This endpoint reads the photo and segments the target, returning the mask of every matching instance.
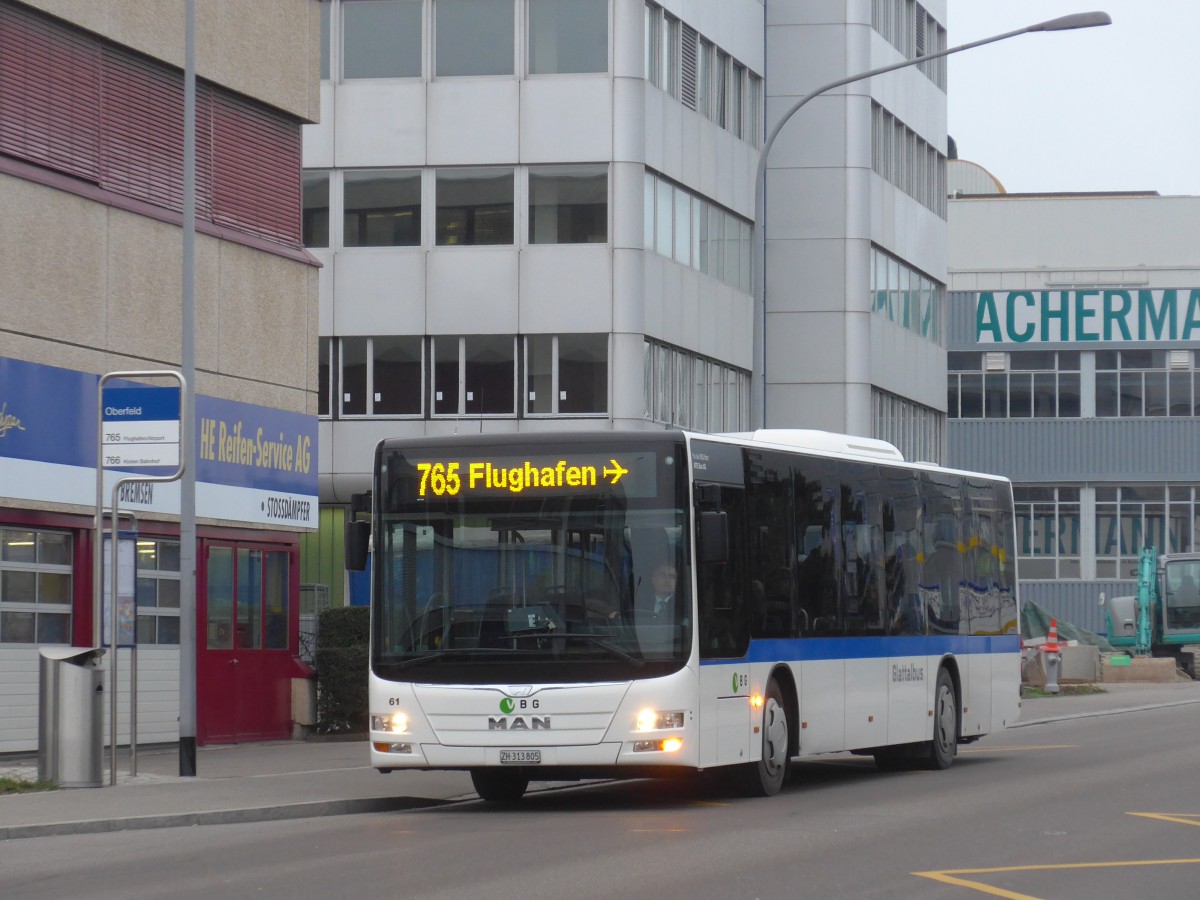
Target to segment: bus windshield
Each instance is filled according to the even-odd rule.
[[[377,506],[372,666],[377,675],[399,681],[470,684],[612,681],[661,675],[684,665],[692,644],[692,609],[689,587],[683,445],[657,439],[651,444],[556,443],[556,451],[490,437],[485,445],[447,448],[424,443],[381,449],[379,485],[387,487]]]

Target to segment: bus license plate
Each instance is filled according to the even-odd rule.
[[[540,750],[501,750],[499,760],[501,764],[524,765],[529,765],[540,764],[542,761]]]

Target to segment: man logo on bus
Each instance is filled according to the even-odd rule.
[[[506,698],[501,699],[499,706],[501,712],[507,715],[512,713],[515,708],[515,704],[512,698],[504,697]]]

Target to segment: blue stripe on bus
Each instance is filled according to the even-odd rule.
[[[809,637],[794,639],[753,639],[745,657],[701,660],[701,665],[716,665],[740,662],[762,663],[779,660],[800,661],[904,657],[1014,653],[1020,652],[1020,638],[1017,634],[989,636],[942,635],[878,637]]]

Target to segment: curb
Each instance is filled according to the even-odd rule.
[[[89,820],[27,825],[0,826],[0,840],[88,834],[218,824],[240,824],[331,816],[404,811],[446,805],[457,801],[412,797],[399,797],[311,802],[278,806]]]
[[[1010,729],[1050,723],[1076,719],[1100,717],[1140,711],[1195,704],[1200,702],[1200,698],[1175,701],[1112,709],[1088,711],[1014,722],[1006,727]]]

